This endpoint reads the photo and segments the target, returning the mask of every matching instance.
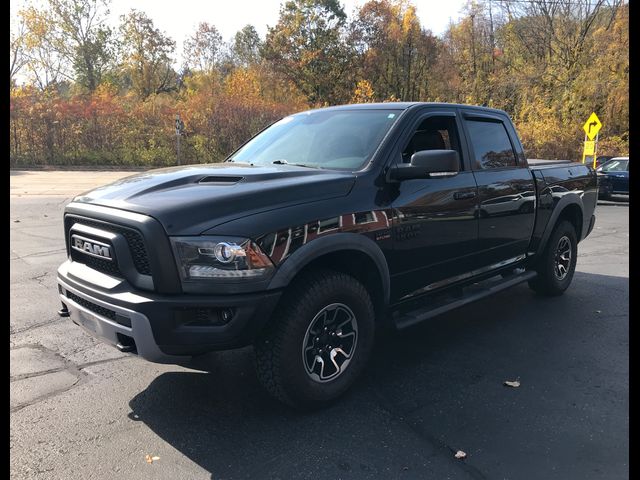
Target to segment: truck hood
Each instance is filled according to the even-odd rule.
[[[224,163],[159,169],[126,177],[110,184],[86,192],[76,197],[73,202],[111,207],[149,215],[160,221],[169,235],[197,235],[220,224],[249,215],[288,206],[348,195],[354,183],[356,177],[351,173],[282,165],[263,167],[237,163]]]

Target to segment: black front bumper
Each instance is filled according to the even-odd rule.
[[[209,351],[233,349],[251,344],[270,317],[281,295],[281,291],[268,291],[256,293],[218,296],[181,294],[177,295],[159,294],[132,289],[127,282],[105,275],[103,281],[93,285],[83,281],[85,266],[67,260],[58,270],[58,281],[60,298],[68,311],[71,319],[91,334],[126,351],[133,351],[147,360],[162,363],[179,363],[185,357],[205,353]],[[221,321],[210,325],[205,322],[190,321],[198,317],[198,312],[221,312]]]

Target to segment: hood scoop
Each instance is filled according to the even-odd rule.
[[[229,185],[237,183],[245,177],[239,176],[206,176],[200,179],[198,183],[210,184],[217,185]]]

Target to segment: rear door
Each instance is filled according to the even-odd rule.
[[[471,166],[478,188],[479,247],[478,261],[485,269],[521,260],[526,252],[534,226],[536,199],[535,185],[533,176],[527,165],[520,143],[511,123],[506,116],[496,113],[461,109],[464,127],[468,144]]]

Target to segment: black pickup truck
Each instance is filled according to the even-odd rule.
[[[363,369],[373,347],[375,334],[389,330],[382,327],[404,328],[524,281],[538,294],[557,295],[566,291],[574,274],[578,243],[592,231],[598,191],[595,171],[581,164],[561,163],[529,166],[512,122],[504,111],[464,105],[429,103],[388,103],[331,107],[291,115],[270,126],[245,143],[223,163],[161,169],[131,176],[75,197],[65,208],[64,227],[68,258],[57,270],[62,315],[118,348],[155,362],[183,363],[186,357],[254,344],[257,374],[267,391],[289,405],[308,408],[321,406],[343,394]]]

